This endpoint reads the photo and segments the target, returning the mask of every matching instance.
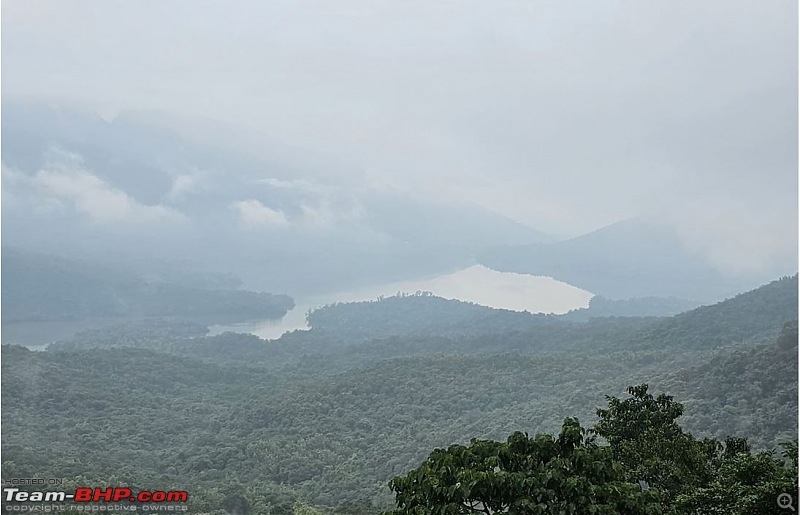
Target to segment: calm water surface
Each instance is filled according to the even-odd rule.
[[[349,302],[373,300],[381,296],[387,297],[400,293],[412,293],[427,291],[444,298],[461,300],[496,308],[523,311],[561,314],[570,310],[587,306],[592,294],[588,292],[551,278],[522,274],[499,272],[477,265],[450,274],[442,275],[423,280],[397,282],[336,294],[296,300],[297,306],[280,320],[260,320],[243,323],[211,325],[209,329],[211,335],[229,331],[254,334],[265,339],[276,339],[286,332],[296,330],[307,330],[306,312],[334,302]],[[104,327],[132,320],[128,318],[101,318],[74,321],[27,322],[2,325],[2,342],[26,345],[33,350],[42,350],[53,341],[70,338],[80,331]]]
[[[461,300],[496,308],[523,311],[561,314],[573,309],[587,307],[593,294],[552,278],[523,274],[498,272],[479,265],[475,265],[457,272],[419,281],[404,281],[316,298],[298,299],[296,307],[281,320],[264,320],[244,323],[210,326],[210,334],[219,334],[227,331],[251,333],[265,339],[274,339],[289,331],[308,329],[305,316],[308,311],[334,302],[349,302],[373,300],[381,296],[389,297],[398,293],[414,293],[420,291],[427,291],[444,298]]]

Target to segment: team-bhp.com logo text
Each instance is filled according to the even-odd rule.
[[[185,503],[188,499],[188,491],[141,491],[134,493],[131,489],[123,487],[94,488],[82,487],[77,488],[74,493],[47,491],[24,491],[17,488],[5,487],[3,496],[4,502],[61,502],[70,501],[78,503],[83,502],[119,502],[123,501],[136,502],[170,503],[181,502]]]

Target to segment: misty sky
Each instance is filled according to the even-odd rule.
[[[213,118],[248,131],[220,134],[220,139],[236,138],[257,152],[259,135],[313,151],[353,166],[333,167],[327,180],[370,188],[396,188],[427,199],[475,203],[536,228],[560,235],[575,235],[636,214],[654,215],[675,221],[688,241],[719,261],[741,259],[741,240],[750,238],[761,252],[794,252],[797,230],[797,2],[793,0],[745,1],[439,1],[135,1],[5,0],[2,5],[2,96],[76,104],[112,117],[121,110],[165,111],[186,117]]]

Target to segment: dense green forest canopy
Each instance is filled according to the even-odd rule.
[[[256,363],[272,369],[288,366],[306,368],[311,376],[340,371],[393,358],[427,355],[490,355],[507,354],[534,355],[575,353],[579,355],[604,358],[611,353],[644,353],[654,360],[663,353],[666,359],[692,362],[694,354],[671,351],[679,349],[699,353],[710,352],[719,347],[775,341],[784,322],[797,317],[797,279],[794,275],[711,306],[705,306],[671,317],[598,317],[582,323],[573,321],[570,317],[524,313],[488,308],[464,302],[451,301],[425,294],[392,297],[376,301],[330,305],[309,314],[310,331],[294,331],[277,340],[266,342],[252,335],[231,333],[207,337],[201,325],[167,319],[130,322],[119,326],[86,331],[68,340],[51,345],[51,350],[106,347],[133,346],[210,360]]]
[[[795,275],[717,304],[671,317],[597,318],[581,323],[556,317],[504,312],[422,296],[330,307],[311,317],[313,328],[267,342],[253,336],[229,333],[208,337],[202,325],[150,320],[82,334],[39,353],[8,344],[2,347],[2,477],[64,477],[70,485],[93,483],[190,490],[193,510],[212,513],[310,514],[318,512],[373,513],[396,506],[387,482],[416,470],[432,450],[467,444],[473,439],[502,442],[517,432],[548,435],[557,443],[566,417],[597,423],[598,446],[574,439],[573,448],[611,467],[609,475],[589,475],[585,488],[619,487],[621,495],[608,493],[606,504],[656,502],[652,509],[683,509],[674,513],[717,513],[699,508],[732,491],[759,500],[787,481],[779,454],[763,454],[797,438],[797,279]],[[617,424],[604,424],[598,406],[613,410],[627,387],[648,382],[652,391],[667,391],[682,403],[673,428],[656,433],[674,440],[667,449],[695,449],[705,462],[670,463],[672,473],[663,479],[633,465],[639,454],[654,451],[648,440],[614,439]],[[658,499],[633,495],[631,471],[646,474]],[[728,437],[746,438],[749,455],[725,457]],[[675,479],[690,471],[704,474],[692,480],[693,490],[675,490]],[[442,315],[421,317],[420,329],[413,325],[419,311],[438,311]],[[650,455],[658,466],[671,456]],[[543,465],[549,471],[560,470],[556,462]],[[754,505],[731,505],[742,513]],[[575,438],[573,426],[567,426],[568,438]]]
[[[435,450],[419,467],[390,481],[389,486],[395,493],[396,515],[500,513],[542,515],[569,514],[701,514],[724,513],[740,515],[782,513],[785,508],[778,505],[779,496],[790,495],[798,490],[797,440],[786,442],[781,458],[773,452],[752,453],[745,438],[728,438],[723,442],[706,438],[699,440],[684,432],[676,421],[683,413],[683,405],[663,393],[656,398],[648,392],[648,384],[628,388],[629,398],[608,397],[608,409],[597,409],[598,423],[586,431],[575,418],[566,418],[557,437],[542,433],[533,438],[516,431],[503,442],[473,439],[469,446],[457,445]],[[598,445],[597,435],[606,440],[608,445]]]

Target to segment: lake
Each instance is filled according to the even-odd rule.
[[[587,307],[592,294],[586,291],[548,277],[494,271],[478,264],[456,272],[421,280],[396,282],[352,291],[316,297],[296,299],[296,307],[279,320],[261,320],[239,323],[211,325],[209,329],[211,336],[228,331],[254,334],[264,339],[276,339],[288,331],[307,330],[306,312],[336,302],[351,302],[373,300],[381,296],[387,297],[400,293],[412,293],[427,291],[444,298],[466,301],[495,308],[522,311],[562,314],[572,309]],[[43,350],[50,342],[71,337],[80,331],[99,328],[135,320],[131,318],[97,318],[72,321],[59,321],[4,323],[2,327],[2,342],[26,345],[33,350]]]
[[[305,318],[307,311],[335,302],[351,302],[373,300],[381,296],[387,297],[400,293],[415,293],[419,291],[427,291],[444,298],[466,301],[495,308],[521,311],[562,314],[572,309],[587,307],[593,294],[549,277],[495,271],[480,265],[475,265],[453,273],[422,280],[398,282],[320,297],[296,299],[297,306],[280,320],[265,320],[225,325],[215,325],[208,327],[212,335],[229,331],[254,334],[264,339],[276,339],[288,331],[308,329]]]

